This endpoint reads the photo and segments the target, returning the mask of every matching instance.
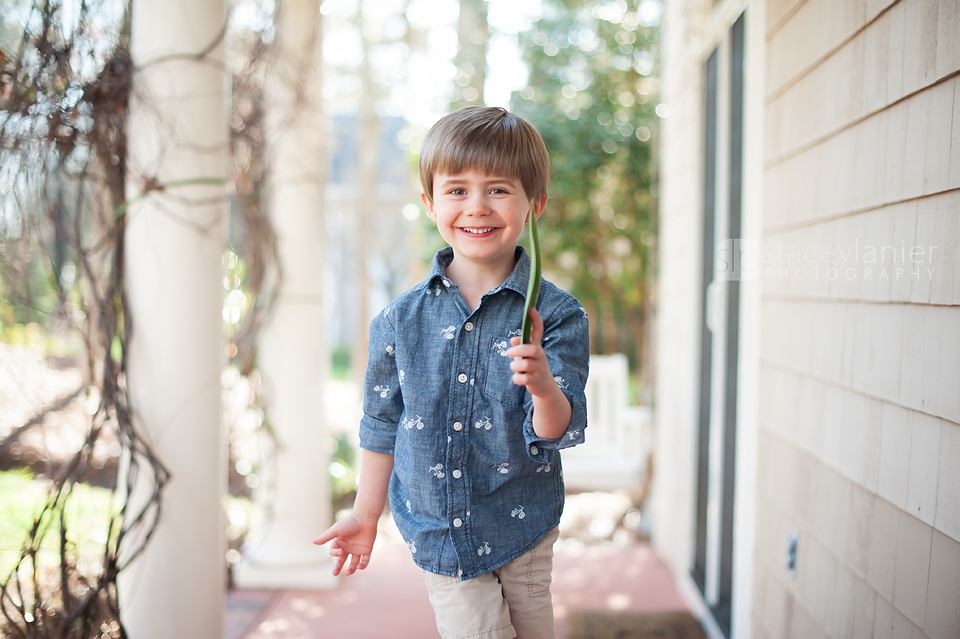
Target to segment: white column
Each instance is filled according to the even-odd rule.
[[[131,638],[221,637],[226,577],[222,498],[226,491],[225,442],[222,431],[220,374],[224,364],[222,258],[226,241],[228,154],[228,77],[224,69],[221,34],[226,16],[224,0],[179,1],[139,0],[133,3],[132,56],[138,69],[128,130],[128,199],[137,201],[129,208],[126,235],[127,310],[132,318],[128,382],[138,423],[172,477],[163,494],[161,524],[144,552],[119,578],[121,617]],[[130,500],[141,505],[153,479],[140,475]],[[163,190],[152,189],[140,200],[146,184],[165,185]],[[202,62],[194,57],[205,51]]]
[[[323,209],[326,157],[323,141],[324,136],[320,74],[322,59],[319,0],[286,0],[278,4],[276,51],[267,88],[267,140],[270,150],[270,214],[277,241],[277,252],[282,275],[278,298],[268,325],[263,330],[258,351],[259,367],[263,377],[267,417],[278,442],[275,450],[264,437],[260,491],[268,511],[260,546],[247,550],[234,575],[241,587],[289,588],[313,588],[334,587],[337,581],[330,575],[332,565],[327,552],[310,542],[331,524],[328,441],[322,413],[323,386],[328,368],[323,300],[324,260]]]

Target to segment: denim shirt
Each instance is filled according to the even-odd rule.
[[[572,414],[566,434],[558,439],[539,438],[532,427],[533,399],[525,387],[513,384],[507,351],[511,337],[520,334],[530,261],[522,246],[516,249],[517,265],[504,283],[484,295],[476,309],[471,310],[445,270],[454,257],[450,247],[438,251],[429,277],[385,308],[371,323],[360,437],[361,448],[395,456],[388,494],[394,519],[417,565],[432,573],[470,579],[496,569],[527,552],[559,523],[565,497],[558,449],[582,443],[587,420],[584,389],[588,371],[589,341],[587,313],[575,298],[543,279],[537,307],[546,325],[542,342],[551,373],[571,404]]]

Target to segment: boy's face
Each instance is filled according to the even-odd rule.
[[[436,222],[441,235],[454,251],[455,258],[480,269],[513,267],[515,250],[530,210],[530,201],[519,179],[492,175],[471,170],[455,175],[435,174],[433,185],[433,201],[421,194],[429,216]],[[536,204],[537,217],[543,210],[547,199],[545,195]]]

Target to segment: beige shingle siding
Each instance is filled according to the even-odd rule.
[[[915,0],[886,3],[806,1],[769,32],[764,173],[766,242],[804,246],[937,246],[920,277],[866,278],[862,270],[853,278],[764,281],[762,369],[773,392],[762,410],[760,486],[771,485],[758,508],[759,520],[776,508],[787,527],[800,527],[802,546],[797,584],[785,577],[780,556],[759,556],[765,585],[783,589],[827,637],[898,636],[899,631],[945,639],[960,632],[955,606],[960,594],[955,582],[951,604],[935,590],[957,580],[931,564],[935,537],[938,560],[947,565],[960,563],[959,478],[953,470],[960,462],[960,298],[957,294],[957,227],[960,199],[955,136],[959,76],[948,77],[958,69],[956,3]],[[758,525],[758,548],[782,546],[784,530]],[[809,489],[799,489],[800,478],[783,476],[791,471],[807,478]],[[775,637],[777,619],[760,621]]]
[[[753,637],[924,637],[954,639],[960,635],[960,323],[960,39],[960,4],[954,0],[771,0],[766,3],[766,51],[749,54],[766,56],[762,174],[762,242],[804,246],[937,246],[921,277],[863,277],[766,279],[762,284],[757,476],[752,629]],[[664,20],[664,99],[672,108],[663,125],[657,420],[658,428],[657,546],[678,573],[689,569],[694,491],[699,367],[699,237],[702,224],[702,60],[697,53],[701,1],[667,2]],[[798,575],[792,580],[783,567],[787,536],[797,528],[801,534]]]

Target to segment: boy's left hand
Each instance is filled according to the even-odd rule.
[[[530,315],[532,322],[530,343],[520,344],[521,338],[516,336],[511,339],[512,347],[505,352],[506,356],[513,359],[509,367],[514,371],[513,382],[518,385],[525,386],[532,396],[543,396],[548,395],[556,391],[557,385],[550,371],[546,356],[541,343],[544,332],[544,325],[541,317],[535,308],[530,308]]]
[[[520,344],[521,337],[511,337],[512,346],[504,354],[514,359],[510,364],[515,384],[525,386],[532,396],[533,404],[533,412],[532,427],[537,436],[546,439],[559,439],[565,434],[571,419],[571,405],[551,373],[542,343],[544,324],[536,308],[529,310],[532,322],[531,343]]]

